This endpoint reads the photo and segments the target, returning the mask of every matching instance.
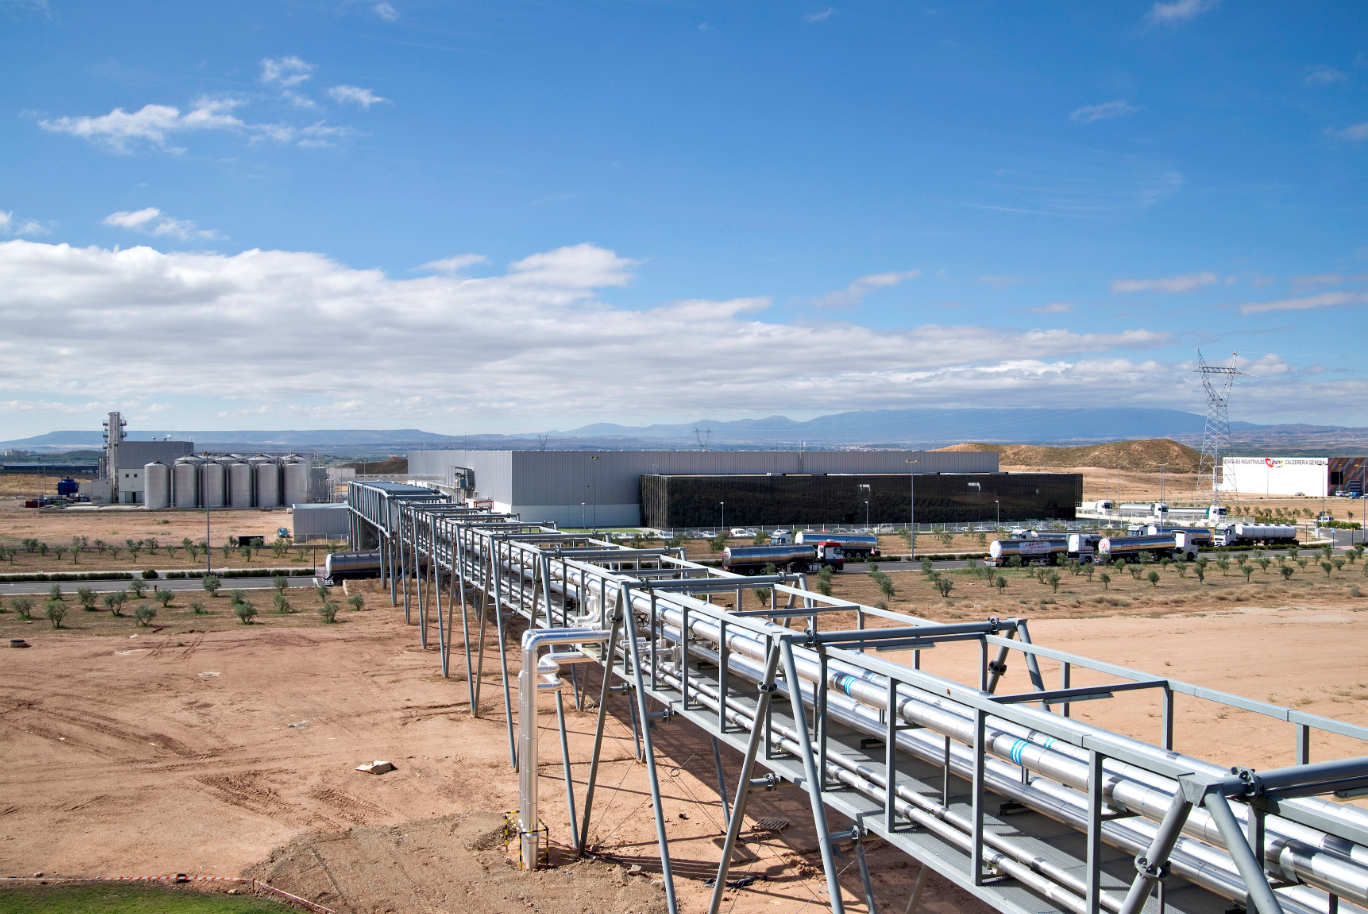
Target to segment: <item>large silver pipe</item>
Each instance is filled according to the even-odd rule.
[[[1366,852],[1358,845],[1276,817],[1267,818],[1267,860],[1275,874],[1301,881],[1363,904],[1368,902],[1368,875],[1357,865]],[[1046,803],[1047,790],[1029,798],[1032,806],[1054,807],[1057,819],[1067,812],[1069,825],[1078,825],[1077,793],[1087,788],[1087,771],[1072,754],[1076,747],[1054,743],[1036,733],[1026,736],[995,727],[988,735],[988,752],[1003,759],[1012,759],[1014,748],[1022,766],[1070,787],[1063,796]],[[1169,780],[1135,767],[1116,763],[1108,767],[1104,794],[1113,806],[1161,821],[1178,787]],[[965,708],[951,711],[944,700],[922,702],[919,697],[901,701],[897,712],[903,719],[964,742],[972,742],[972,733],[965,733]],[[831,662],[828,685],[848,692],[856,706],[847,710],[861,717],[860,704],[877,713],[887,701],[882,677]],[[1183,874],[1231,898],[1232,885],[1243,889],[1242,883],[1231,881],[1233,861],[1222,852],[1214,860],[1182,840],[1174,858],[1189,857]],[[585,574],[572,566],[566,569],[566,580],[552,581],[558,592],[576,597],[582,606],[591,606],[599,595],[585,586]],[[728,632],[728,650],[743,657],[763,659],[763,637],[732,628]],[[1196,811],[1184,832],[1222,850],[1225,842],[1209,815]],[[709,617],[696,615],[688,619],[692,636],[716,643],[721,637],[720,627]],[[661,599],[656,604],[660,620],[678,629],[683,623],[683,609]],[[799,677],[813,682],[821,677],[819,664],[797,656]],[[636,615],[650,612],[650,598],[634,587],[631,599]],[[1167,763],[1184,758],[1138,741],[1130,741],[1138,752],[1161,753]],[[1153,830],[1150,835],[1131,834],[1127,849],[1142,851]],[[1110,821],[1104,833],[1125,838],[1126,827]],[[1202,760],[1189,760],[1194,770],[1220,771]],[[1080,733],[1105,731],[1072,721],[1068,724]],[[608,580],[603,591],[616,597],[620,584]],[[935,762],[938,755],[922,746],[919,754]],[[519,560],[515,573],[521,576],[530,573]],[[686,604],[688,598],[672,594],[669,599]],[[774,625],[774,634],[791,633]],[[1056,726],[1063,719],[1050,716]]]

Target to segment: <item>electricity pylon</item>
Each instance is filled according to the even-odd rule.
[[[1220,505],[1220,492],[1218,478],[1221,466],[1221,455],[1230,449],[1230,434],[1228,414],[1228,400],[1236,374],[1240,374],[1236,366],[1237,353],[1233,353],[1230,365],[1225,367],[1208,364],[1199,349],[1199,367],[1193,372],[1201,375],[1208,402],[1201,456],[1194,491],[1194,498],[1201,498],[1209,491],[1210,497],[1206,504]]]

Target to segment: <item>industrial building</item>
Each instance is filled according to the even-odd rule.
[[[124,438],[126,423],[118,412],[111,412],[105,425],[105,452],[99,463],[100,478],[81,484],[80,493],[94,503],[141,505],[149,509],[248,508],[277,508],[318,501],[327,488],[326,473],[320,468],[313,468],[311,459],[298,455],[194,455],[194,442],[165,440],[135,441]]]
[[[917,492],[918,522],[937,522],[936,505],[944,506],[947,520],[973,514],[976,521],[995,518],[996,501],[1002,502],[1003,517],[1019,519],[1070,516],[1077,499],[1070,487],[1066,496],[1039,481],[1030,483],[1029,499],[1007,494],[1020,474],[999,474],[996,452],[892,451],[697,451],[421,450],[408,453],[411,475],[441,479],[443,488],[501,511],[570,527],[719,525],[722,511],[701,520],[658,525],[661,513],[643,510],[643,490],[683,493],[685,486],[740,486],[740,477],[809,480],[771,483],[773,496],[805,487],[807,501],[788,499],[791,507],[839,516],[793,516],[791,511],[772,523],[842,522],[845,515],[863,521],[863,500],[857,512],[853,506],[864,484],[879,492],[871,508],[871,521],[876,504],[884,522],[906,522],[908,471],[916,473],[916,488],[926,487],[928,516],[922,517],[923,493]],[[643,477],[680,479],[705,476],[704,482],[643,483]],[[1074,477],[1063,474],[1024,474],[1043,480],[1061,480],[1068,489]],[[959,483],[931,481],[952,475]],[[660,509],[670,516],[669,503]]]
[[[646,526],[663,529],[704,527],[869,524],[907,524],[911,516],[909,501],[914,494],[916,523],[985,523],[1075,519],[1075,508],[1082,496],[1082,474],[1044,473],[918,473],[913,481],[907,475],[841,474],[815,475],[642,475],[642,516]]]

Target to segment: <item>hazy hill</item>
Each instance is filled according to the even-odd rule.
[[[963,443],[940,449],[947,451],[994,451],[1000,455],[1000,466],[1054,467],[1090,467],[1117,468],[1130,471],[1160,473],[1160,463],[1166,463],[1168,473],[1196,473],[1200,460],[1200,452],[1170,439],[1162,438],[1131,441],[1123,441],[1075,447],[1055,447],[1032,445],[1003,445],[980,443]]]

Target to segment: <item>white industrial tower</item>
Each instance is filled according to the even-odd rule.
[[[104,424],[104,439],[106,452],[103,478],[109,479],[111,484],[110,501],[115,504],[119,503],[118,490],[118,474],[119,464],[118,459],[119,445],[123,438],[123,429],[127,426],[119,412],[110,412],[107,420]]]
[[[1200,499],[1210,494],[1206,504],[1219,505],[1220,490],[1217,476],[1221,467],[1221,454],[1230,449],[1230,434],[1227,403],[1235,377],[1239,373],[1236,364],[1237,353],[1233,353],[1229,367],[1214,366],[1207,363],[1199,350],[1199,366],[1194,373],[1200,374],[1208,400],[1208,407],[1201,455],[1193,497]]]

